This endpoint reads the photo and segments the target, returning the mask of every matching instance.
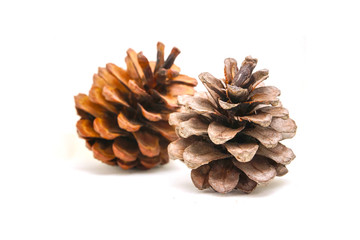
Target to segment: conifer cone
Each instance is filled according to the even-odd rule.
[[[93,84],[88,95],[82,94],[75,95],[75,106],[80,119],[77,123],[77,131],[79,136],[86,140],[86,146],[92,151],[95,158],[109,165],[117,165],[124,169],[136,168],[143,169],[148,169],[160,164],[168,163],[167,147],[169,142],[177,139],[174,128],[168,124],[168,118],[170,113],[178,110],[177,96],[185,94],[193,95],[197,83],[196,79],[180,74],[180,68],[175,65],[174,60],[180,52],[175,46],[166,60],[164,60],[164,46],[160,41],[157,45],[157,57],[156,62],[149,62],[142,52],[138,53],[131,49],[128,50],[125,60],[127,67],[126,71],[112,63],[107,64],[105,68],[99,68],[98,73],[93,75]]]
[[[289,118],[289,113],[282,105],[278,98],[280,91],[274,86],[264,86],[263,81],[268,78],[268,70],[262,70],[252,73],[258,60],[249,56],[242,62],[240,69],[238,69],[236,60],[231,58],[225,59],[225,79],[220,80],[208,73],[198,75],[208,92],[198,93],[193,96],[179,96],[179,102],[182,106],[182,111],[170,114],[169,123],[176,126],[176,132],[180,138],[169,145],[168,150],[170,159],[181,159],[191,170],[191,177],[194,184],[199,190],[211,188],[220,193],[227,193],[236,188],[248,194],[255,189],[258,184],[267,183],[276,176],[284,176],[288,171],[285,165],[289,164],[295,157],[293,151],[279,142],[284,139],[291,138],[295,135],[297,126],[293,120]]]

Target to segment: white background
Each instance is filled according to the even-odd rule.
[[[0,166],[0,239],[228,239],[359,239],[359,177],[360,159],[358,154],[359,142],[359,56],[360,52],[359,9],[355,1],[282,1],[97,1],[0,1],[0,12],[1,149]],[[126,171],[105,165],[95,160],[76,134],[75,125],[77,118],[74,108],[73,96],[79,92],[88,93],[96,68],[110,62],[125,67],[124,58],[128,47],[141,51],[150,59],[155,59],[157,41],[165,42],[167,54],[174,45],[183,50],[175,62],[182,68],[182,73],[195,77],[205,70],[218,77],[223,77],[223,59],[230,56],[241,62],[246,55],[259,58],[258,69],[269,68],[270,76],[266,83],[282,90],[281,100],[298,126],[297,136],[285,143],[293,149],[297,157],[289,166],[289,173],[248,195],[235,192],[226,195],[197,190],[191,182],[189,169],[178,161],[146,172]],[[200,83],[197,89],[204,90]]]

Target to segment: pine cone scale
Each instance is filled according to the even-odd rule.
[[[106,65],[106,69],[120,81],[125,88],[128,88],[128,82],[130,78],[126,70],[123,69],[119,67],[114,64],[110,63],[109,63],[107,64]],[[121,89],[123,89],[122,87]]]
[[[170,125],[179,125],[182,121],[186,121],[193,117],[197,116],[197,114],[191,113],[182,112],[178,112],[169,115],[169,119],[168,120]]]
[[[232,142],[228,142],[224,144],[224,145],[227,150],[234,158],[240,162],[247,162],[251,161],[257,152],[259,145],[255,143],[246,143]]]
[[[135,167],[140,165],[140,161],[138,160],[133,161],[131,162],[127,162],[123,161],[120,159],[116,159],[116,163],[113,163],[116,164],[121,168],[125,170],[127,170]],[[113,161],[109,162],[112,163],[109,165],[112,165]],[[108,164],[110,163],[105,163]]]
[[[136,82],[141,86],[144,81],[144,74],[138,61],[138,57],[136,52],[132,49],[130,47],[127,52],[127,56],[129,59],[129,64],[133,67],[130,67],[130,72],[133,73],[129,75],[131,76],[132,74],[132,79],[136,79]]]
[[[231,155],[226,153],[224,153],[218,149],[214,148],[213,149],[213,145],[205,141],[200,140],[193,143],[184,150],[183,154],[183,158],[185,163],[189,168],[194,169],[205,164],[207,164],[212,161],[226,158],[231,157]]]
[[[195,186],[200,190],[202,190],[210,187],[209,180],[209,173],[210,169],[211,169],[209,165],[203,165],[191,171],[191,178]]]
[[[261,144],[260,143],[259,149],[257,152],[257,154],[262,156],[267,157],[273,160],[278,163],[283,164],[288,164],[293,160],[294,160],[296,156],[295,155],[291,149],[287,147],[280,143],[278,143],[276,147],[272,148],[267,148]]]
[[[234,59],[232,58],[228,58],[224,60],[224,70],[225,80],[225,84],[230,84],[233,80],[234,77],[238,70],[237,63],[238,62]]]
[[[150,101],[152,98],[150,94],[149,94],[142,88],[133,80],[129,80],[128,86],[130,90],[135,97],[138,101],[143,102]]]
[[[116,114],[118,111],[117,107],[107,101],[106,100],[102,93],[102,89],[97,87],[92,87],[90,91],[89,92],[89,97],[90,101],[99,105],[104,108],[108,111]]]
[[[113,75],[106,69],[108,68],[103,68],[99,67],[98,75],[103,79],[104,79],[105,84],[115,88],[119,90],[120,91],[122,95],[128,95],[129,93],[128,89]]]
[[[93,126],[92,121],[91,121],[87,119],[80,119],[77,123],[76,125],[79,136],[83,138],[98,138],[100,137],[99,133],[94,130]]]
[[[164,105],[168,110],[173,111],[177,109],[178,107],[177,97],[173,96],[169,94],[166,95],[162,94],[155,90],[152,90],[153,94],[157,97],[162,101],[163,101]]]
[[[259,113],[255,115],[253,115],[240,117],[236,117],[236,119],[241,121],[242,120],[249,121],[247,122],[252,122],[262,127],[268,127],[272,122],[272,116],[271,114],[263,113]]]
[[[176,134],[175,129],[169,125],[167,121],[158,121],[156,122],[149,122],[148,124],[149,128],[150,128],[157,132],[166,139],[170,141],[173,141],[177,139],[178,138]]]
[[[283,139],[282,134],[278,132],[273,129],[269,128],[265,128],[258,126],[254,126],[256,127],[250,129],[246,129],[242,132],[246,135],[253,137],[258,140],[262,144],[266,147],[269,148],[275,148],[279,141]]]
[[[167,91],[170,95],[174,96],[183,95],[193,95],[195,94],[195,90],[194,90],[193,86],[185,84],[177,83],[173,83],[167,86]]]
[[[115,157],[114,153],[113,152],[111,143],[102,141],[96,141],[92,146],[92,150],[94,154],[94,157],[106,163],[107,163],[114,159]]]
[[[245,125],[241,126],[237,128],[230,128],[216,121],[214,121],[210,123],[208,129],[208,134],[211,141],[215,144],[220,145],[218,144],[223,144],[232,139],[240,132],[245,128]]]
[[[276,169],[270,164],[269,163],[267,159],[263,157],[255,156],[250,162],[246,162],[244,163],[234,160],[233,161],[234,165],[244,172],[248,177],[258,183],[266,183],[272,179],[276,176]]]
[[[254,181],[249,178],[243,173],[239,175],[239,181],[236,187],[238,189],[244,192],[245,193],[250,193],[255,189],[258,184],[258,183]]]
[[[150,132],[146,130],[141,130],[143,131],[138,131],[133,133],[134,136],[138,144],[138,146],[142,154],[149,157],[153,157],[159,155],[160,152],[159,137],[158,137]]]
[[[106,109],[105,109],[99,105],[90,101],[89,97],[84,94],[77,94],[79,95],[75,96],[75,102],[76,108],[81,110],[95,117],[103,117],[107,116],[107,112]]]
[[[269,76],[269,71],[267,69],[263,69],[258,71],[253,74],[252,75],[250,81],[252,83],[251,86],[249,86],[252,91],[262,82],[268,78]]]
[[[186,138],[193,135],[198,136],[200,136],[206,134],[208,131],[208,124],[203,121],[199,118],[198,117],[194,117],[186,121],[181,122],[176,128],[176,131],[178,135],[184,138]]]
[[[196,79],[189,77],[185,75],[179,74],[179,76],[173,78],[172,82],[176,83],[180,83],[187,84],[192,86],[196,86],[197,84],[197,83]]]
[[[144,74],[144,77],[146,81],[146,85],[152,86],[156,83],[155,80],[154,76],[151,69],[148,59],[144,56],[142,52],[141,52],[137,55],[139,64]]]
[[[120,112],[117,117],[117,120],[119,127],[129,132],[135,132],[139,130],[142,126],[142,124],[134,120],[133,120],[126,116],[125,115],[123,112]]]
[[[240,172],[230,161],[220,160],[216,164],[212,166],[209,172],[209,178],[208,180],[209,184],[215,191],[223,193],[227,193],[233,190],[237,185],[239,181],[239,178]]]
[[[168,147],[168,151],[170,160],[177,160],[175,159],[183,160],[183,158],[184,150],[189,146],[196,141],[196,138],[192,137],[188,137],[190,138],[180,138],[170,143]]]
[[[130,138],[126,138],[120,137],[121,138],[116,138],[112,146],[113,151],[115,156],[121,160],[125,162],[131,162],[136,160],[140,152],[138,147],[136,141]]]
[[[95,118],[95,119],[93,122],[93,129],[98,133],[99,133],[101,137],[107,140],[112,140],[122,135],[126,135],[127,134],[124,132],[118,127],[117,123],[110,118]]]
[[[163,119],[163,116],[159,113],[150,112],[145,109],[139,102],[138,105],[138,106],[141,111],[143,118],[144,116],[147,120],[155,122],[153,121],[159,121]]]
[[[282,107],[276,107],[271,106],[267,107],[264,107],[259,109],[259,112],[267,113],[271,115],[272,115],[272,117],[285,119],[289,118],[289,114],[288,110]]]
[[[111,87],[106,85],[106,86],[103,87],[102,93],[106,100],[107,101],[114,103],[124,105],[122,106],[130,107],[129,103],[127,101],[120,93],[118,89]]]

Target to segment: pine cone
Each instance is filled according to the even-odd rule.
[[[93,75],[93,84],[88,96],[84,94],[78,94],[75,98],[76,111],[81,118],[77,123],[78,135],[86,140],[86,146],[92,150],[95,158],[109,165],[118,165],[124,169],[129,169],[134,167],[142,169],[148,169],[160,164],[168,163],[167,147],[169,142],[177,139],[174,128],[168,124],[168,118],[170,113],[178,110],[177,96],[184,94],[194,95],[194,87],[197,83],[196,79],[180,74],[180,68],[173,64],[175,59],[180,52],[178,48],[173,48],[168,58],[164,61],[164,46],[160,41],[157,45],[157,62],[149,62],[142,52],[138,53],[129,48],[126,59],[127,71],[111,63],[107,64],[105,68],[99,68],[98,73]]]
[[[279,142],[284,139],[291,138],[295,135],[297,126],[293,120],[289,118],[288,111],[283,107],[278,99],[280,92],[275,86],[261,86],[263,81],[268,78],[268,70],[262,70],[252,73],[258,60],[249,56],[245,58],[239,70],[238,69],[236,60],[231,58],[225,59],[225,80],[220,80],[207,73],[203,73],[198,76],[207,89],[208,93],[198,93],[193,96],[179,96],[179,103],[183,106],[181,112],[172,113],[169,118],[169,123],[176,126],[176,132],[180,138],[169,145],[168,150],[170,159],[181,159],[191,170],[191,177],[194,184],[200,190],[212,187],[216,192],[225,193],[238,189],[246,193],[253,191],[258,184],[267,183],[276,176],[284,176],[288,171],[285,165],[290,163],[296,157],[292,151]]]

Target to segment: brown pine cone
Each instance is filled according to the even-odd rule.
[[[239,70],[236,60],[231,58],[225,59],[225,79],[220,80],[207,73],[203,73],[198,76],[207,89],[208,93],[198,93],[193,96],[179,96],[179,103],[183,105],[181,112],[171,114],[169,120],[170,125],[175,125],[179,139],[171,143],[168,148],[170,159],[181,159],[191,170],[191,177],[194,184],[200,190],[212,187],[216,192],[225,193],[238,189],[246,193],[253,191],[258,184],[266,183],[275,177],[285,175],[288,171],[285,165],[289,164],[295,157],[293,151],[279,142],[284,139],[291,138],[295,135],[297,126],[293,120],[289,118],[288,111],[281,104],[278,99],[280,92],[275,86],[261,86],[263,81],[268,78],[268,70],[262,70],[252,73],[258,60],[249,56],[245,58]]]
[[[88,95],[78,94],[75,98],[76,109],[81,118],[77,123],[78,135],[86,140],[86,146],[92,150],[95,158],[109,165],[118,165],[124,169],[129,169],[134,167],[142,169],[148,169],[160,164],[168,163],[167,147],[169,142],[177,139],[174,128],[168,124],[168,117],[170,113],[178,110],[177,96],[184,94],[193,95],[197,83],[196,79],[180,74],[180,68],[173,64],[175,59],[180,52],[178,48],[173,48],[168,58],[164,61],[164,46],[160,41],[157,45],[157,62],[149,62],[142,52],[138,53],[130,48],[125,59],[127,71],[111,63],[107,64],[105,68],[99,68],[98,73],[93,75],[93,84]]]

